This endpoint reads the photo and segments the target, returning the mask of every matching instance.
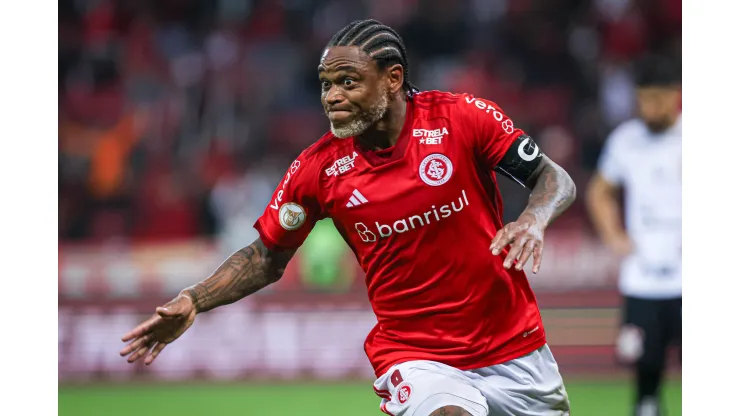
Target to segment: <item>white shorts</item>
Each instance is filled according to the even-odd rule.
[[[501,415],[528,416],[570,416],[570,403],[557,364],[549,348],[546,344],[534,352],[501,364],[473,370],[460,370],[438,362],[421,360],[405,362],[392,367],[374,382],[374,391],[382,398],[380,408],[384,413],[394,416],[428,416],[437,409],[446,406],[459,406],[474,416],[497,416]]]

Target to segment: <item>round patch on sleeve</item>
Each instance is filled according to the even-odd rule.
[[[281,206],[279,212],[279,221],[281,226],[285,229],[290,231],[298,229],[305,223],[306,217],[306,212],[300,205],[289,201]]]

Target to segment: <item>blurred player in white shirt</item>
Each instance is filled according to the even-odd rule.
[[[617,355],[624,362],[635,365],[636,377],[635,416],[661,415],[660,387],[665,367],[667,347],[672,343],[681,344],[681,312],[682,287],[681,242],[682,231],[681,180],[682,135],[681,118],[681,65],[663,57],[649,56],[636,65],[635,77],[638,117],[620,124],[607,139],[595,174],[587,190],[587,206],[597,231],[603,241],[623,258],[618,288],[624,298],[623,323],[617,343]],[[624,193],[624,227],[618,195],[620,187]]]

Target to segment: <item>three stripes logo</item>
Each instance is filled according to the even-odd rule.
[[[352,193],[352,195],[346,205],[349,208],[361,205],[362,204],[367,203],[368,201],[356,188]]]

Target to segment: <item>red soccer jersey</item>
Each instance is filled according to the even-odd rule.
[[[491,241],[502,224],[502,201],[493,171],[514,140],[523,134],[495,103],[470,96],[432,91],[420,93],[409,99],[404,127],[395,146],[380,152],[365,150],[354,138],[340,139],[328,133],[301,154],[293,163],[275,192],[272,201],[255,225],[268,248],[297,248],[308,235],[316,221],[329,216],[352,250],[365,273],[369,298],[378,322],[365,341],[365,350],[377,375],[382,375],[391,365],[410,360],[433,360],[461,369],[479,368],[511,360],[534,350],[545,344],[545,334],[536,300],[524,272],[502,267],[506,252],[494,257],[489,250]]]

